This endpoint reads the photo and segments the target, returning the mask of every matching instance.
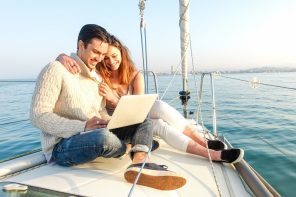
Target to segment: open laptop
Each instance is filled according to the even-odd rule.
[[[119,101],[107,126],[108,129],[113,129],[131,125],[141,123],[144,121],[153,105],[158,95],[156,94],[145,94],[143,95],[130,95],[122,96]]]

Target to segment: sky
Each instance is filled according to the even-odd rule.
[[[38,0],[7,0],[0,3],[0,36],[1,40],[0,51],[0,79],[31,79],[36,78],[42,68],[57,57],[61,53],[69,54],[75,52],[77,37],[80,29],[83,25],[91,23],[99,24],[115,35],[129,48],[132,58],[139,69],[142,69],[141,41],[140,36],[140,18],[138,4],[139,0],[110,0],[106,1],[100,0]],[[296,0],[191,0],[189,14],[189,30],[191,38],[192,57],[196,70],[235,70],[256,67],[272,66],[277,67],[289,67],[296,68]],[[170,72],[171,66],[178,67],[181,57],[180,51],[179,6],[179,0],[147,0],[144,15],[147,30],[147,52],[149,69],[158,72]],[[193,65],[189,64],[189,71]]]

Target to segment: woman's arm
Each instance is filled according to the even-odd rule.
[[[132,93],[135,95],[140,94],[144,94],[145,92],[145,85],[144,78],[142,74],[143,73],[138,72],[135,77],[133,81],[132,87],[133,91]]]
[[[113,106],[111,107],[116,107],[120,99],[121,98],[116,95],[115,95],[109,86],[105,83],[101,83],[100,88],[99,86],[99,91],[102,96],[105,97],[105,98],[109,105]],[[144,88],[145,88],[144,79],[143,75],[139,72],[137,72],[135,76],[130,85],[132,88],[132,94],[135,95],[143,94],[145,93]]]
[[[81,71],[80,67],[79,66],[75,60],[69,56],[63,53],[59,55],[56,59],[56,61],[59,61],[70,73],[75,74],[80,73]]]
[[[114,94],[110,87],[105,83],[103,83],[105,82],[101,83],[99,87],[99,92],[101,96],[105,97],[105,98],[108,103],[112,105],[112,107],[116,107],[118,103],[120,98]]]

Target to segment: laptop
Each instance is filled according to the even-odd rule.
[[[152,107],[158,95],[156,94],[146,94],[142,95],[130,95],[122,96],[119,101],[107,126],[108,129],[113,129],[127,126],[135,124],[141,123],[144,121]]]

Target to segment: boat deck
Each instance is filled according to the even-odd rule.
[[[100,196],[100,194],[111,196],[127,196],[132,186],[132,184],[126,182],[123,176],[125,169],[130,164],[130,160],[128,156],[122,159],[109,159],[99,158],[91,162],[85,164],[72,167],[64,167],[52,164],[42,166],[0,181],[8,181],[20,183],[27,185],[79,195],[86,196]],[[134,189],[132,196],[194,196],[219,196],[218,191],[213,174],[210,162],[205,158],[180,152],[172,148],[165,143],[161,141],[159,149],[152,153],[151,160],[159,164],[163,164],[168,166],[170,170],[180,173],[186,178],[187,182],[185,186],[177,190],[169,191],[163,191],[138,185]],[[247,191],[238,174],[232,165],[219,163],[213,163],[214,169],[222,196],[252,196]]]

